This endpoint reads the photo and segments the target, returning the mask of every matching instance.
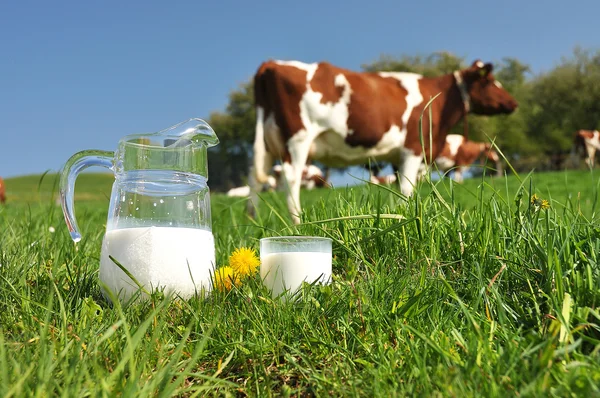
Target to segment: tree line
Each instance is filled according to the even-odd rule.
[[[519,103],[519,108],[514,114],[503,116],[483,116],[469,115],[467,120],[470,139],[482,141],[494,140],[515,169],[524,171],[557,168],[569,166],[564,161],[572,146],[574,134],[579,129],[600,129],[600,51],[575,48],[570,56],[561,58],[553,68],[548,71],[533,73],[530,67],[516,58],[506,57],[494,62],[494,75]],[[255,125],[255,111],[253,97],[253,85],[251,79],[231,92],[225,110],[211,113],[207,120],[217,133],[221,141],[219,145],[209,150],[209,178],[211,189],[221,191],[245,184],[251,159]],[[446,52],[437,52],[427,55],[380,56],[375,62],[362,65],[363,71],[396,71],[420,73],[426,76],[436,76],[469,66],[473,60]],[[462,122],[453,128],[452,133],[463,134]]]

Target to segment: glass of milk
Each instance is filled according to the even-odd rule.
[[[260,275],[263,282],[271,291],[274,298],[284,293],[293,294],[297,292],[304,282],[310,283],[329,284],[331,280],[332,270],[332,240],[328,238],[309,236],[283,236],[260,239]]]
[[[215,246],[211,227],[210,196],[208,185],[207,148],[218,143],[217,136],[207,123],[200,119],[190,119],[156,133],[129,135],[121,139],[115,152],[90,150],[77,153],[68,160],[61,175],[60,192],[64,216],[72,238],[76,243],[82,238],[73,212],[75,180],[80,171],[91,166],[102,166],[110,169],[116,177],[112,187],[105,235],[102,243],[99,270],[99,276],[105,297],[117,297],[124,302],[140,290],[143,296],[156,288],[188,298],[197,293],[211,291],[211,277],[215,268]]]

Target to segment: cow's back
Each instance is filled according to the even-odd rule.
[[[262,108],[265,118],[272,116],[283,134],[284,140],[290,139],[292,133],[301,129],[303,125],[300,116],[300,102],[306,89],[307,77],[307,68],[311,65],[298,62],[294,64],[283,64],[279,61],[270,60],[261,64],[254,78],[254,87],[255,105]]]
[[[485,144],[478,142],[471,141],[465,140],[459,148],[456,158],[456,162],[457,166],[469,166],[481,156],[485,149]]]
[[[1,176],[0,179],[0,203],[5,203],[6,201],[6,190],[4,181]]]
[[[461,148],[465,142],[464,136],[456,134],[450,134],[446,136],[444,145],[442,150],[435,160],[435,162],[438,166],[440,170],[445,171],[449,170],[457,164],[457,156],[459,153]]]
[[[318,129],[319,133],[325,131],[333,131],[340,135],[348,146],[370,148],[376,146],[382,139],[384,135],[395,128],[406,135],[406,126],[411,108],[407,114],[407,97],[409,93],[397,76],[408,75],[413,82],[421,76],[412,74],[388,74],[357,72],[334,66],[326,62],[308,64],[295,61],[267,61],[260,66],[254,78],[255,103],[264,110],[264,119],[273,116],[285,142],[296,133],[307,128]]]

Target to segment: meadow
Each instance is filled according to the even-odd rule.
[[[227,292],[215,291],[208,297],[181,300],[156,292],[144,304],[109,306],[101,294],[97,279],[100,246],[105,227],[112,176],[104,174],[81,174],[76,187],[76,211],[83,238],[76,246],[70,239],[56,199],[56,175],[6,179],[8,203],[0,211],[0,395],[5,396],[348,396],[600,396],[600,225],[598,213],[599,172],[583,170],[471,179],[460,185],[448,181],[423,182],[407,201],[395,189],[370,185],[303,192],[303,225],[292,226],[281,193],[266,193],[255,221],[245,215],[245,200],[212,194],[212,215],[218,265],[225,265],[232,251],[242,246],[257,249],[261,237],[296,234],[332,237],[334,282],[328,286],[306,285],[295,302],[273,300],[257,275]]]

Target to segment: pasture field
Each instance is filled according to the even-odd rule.
[[[256,221],[245,216],[245,201],[216,194],[211,198],[218,265],[224,265],[235,247],[257,248],[260,237],[293,234],[329,236],[333,239],[333,283],[326,287],[307,285],[296,303],[272,300],[257,276],[228,292],[214,291],[207,299],[175,300],[157,291],[146,304],[110,307],[102,298],[97,280],[100,245],[106,221],[111,175],[81,174],[76,189],[76,211],[84,239],[75,246],[69,237],[55,197],[55,175],[6,179],[8,203],[0,212],[0,396],[330,396],[600,396],[600,220],[598,214],[599,172],[572,171],[469,180],[460,186],[447,181],[422,183],[408,201],[399,197],[397,190],[368,185],[303,192],[304,224],[292,227],[281,193],[266,193]]]

